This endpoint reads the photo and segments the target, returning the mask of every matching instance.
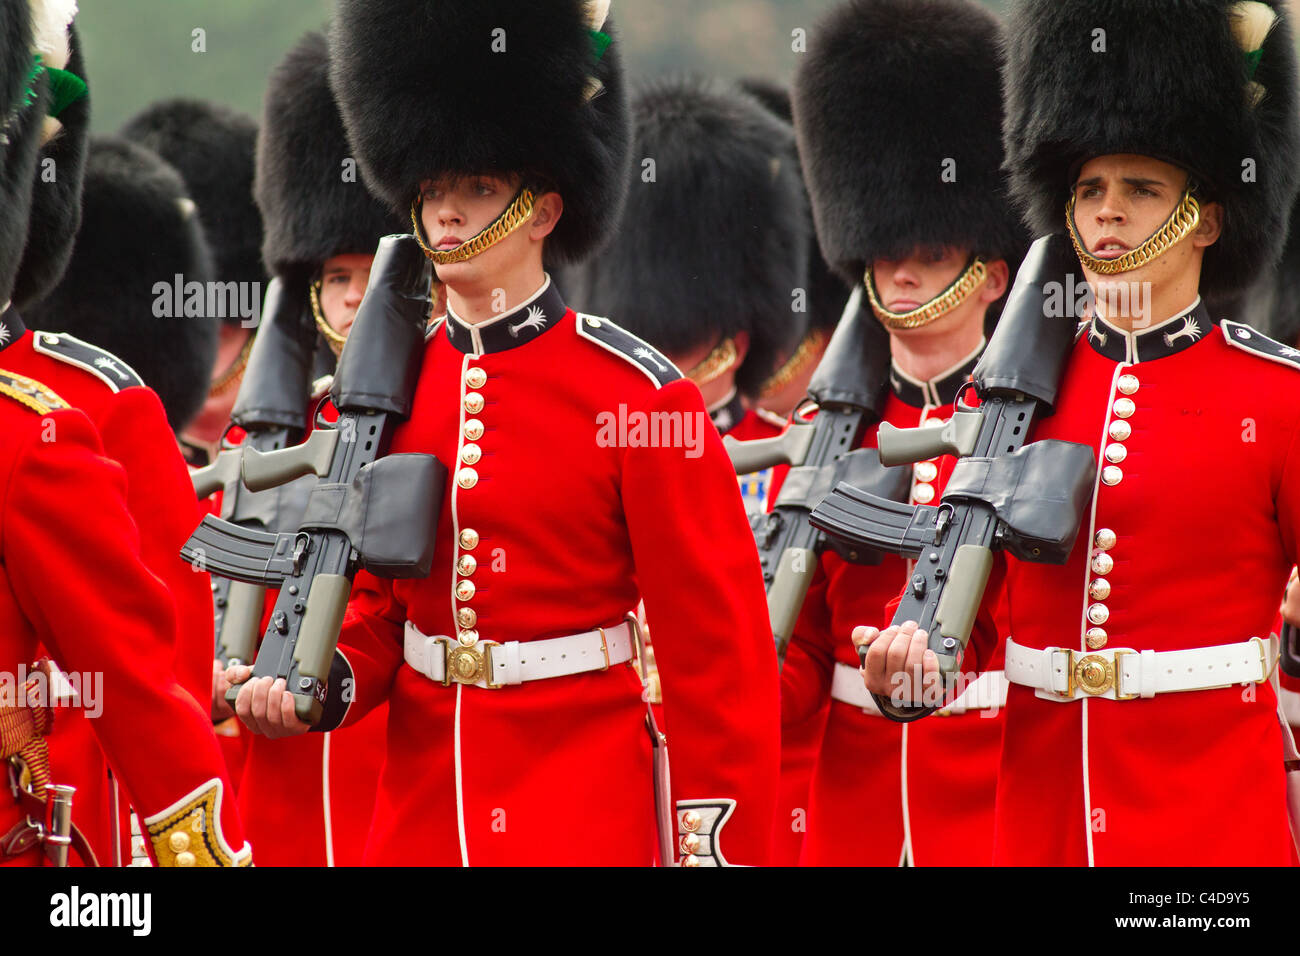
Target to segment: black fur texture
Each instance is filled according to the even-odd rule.
[[[797,70],[793,88],[794,119],[821,247],[828,262],[851,284],[861,282],[866,265],[877,258],[902,258],[919,246],[962,245],[987,258],[1014,256],[1024,245],[1023,231],[1007,196],[1000,133],[1002,98],[999,66],[1000,24],[993,14],[969,0],[850,0],[825,17],[810,34],[808,51]]]
[[[208,282],[213,276],[212,258],[197,215],[179,173],[153,153],[119,137],[91,137],[86,171],[81,228],[67,269],[59,285],[23,317],[33,328],[72,334],[123,358],[160,397],[173,430],[179,431],[201,407],[207,394],[217,342],[217,318],[155,315],[156,282],[171,288],[177,273],[186,281]]]
[[[46,80],[39,80],[35,89],[39,99],[34,103],[24,104],[27,77],[32,66],[31,14],[28,0],[0,0],[0,155],[0,307],[10,300],[27,236],[27,227],[33,188],[33,176],[39,145],[40,128],[48,93]]]
[[[35,303],[57,284],[67,266],[81,219],[81,204],[90,122],[90,93],[67,108],[58,116],[63,128],[41,149],[33,190],[28,239],[15,285],[13,300],[20,311]],[[66,69],[89,83],[77,31],[74,25],[70,32],[70,57]],[[46,159],[53,161],[54,181],[50,183],[43,174]]]
[[[311,278],[330,257],[346,254],[373,254],[381,237],[410,231],[410,225],[371,194],[358,173],[345,180],[345,160],[356,161],[329,85],[329,54],[323,33],[307,33],[272,72],[265,98],[258,140],[255,195],[266,230],[262,257],[273,274]]]
[[[749,332],[750,350],[736,378],[741,391],[753,397],[774,370],[779,356],[793,347],[804,333],[808,313],[793,311],[795,289],[806,289],[810,231],[794,151],[792,130],[749,95],[722,83],[694,78],[651,81],[634,98],[634,156],[654,161],[652,182],[643,164],[629,173],[630,188],[626,208],[615,239],[604,252],[585,263],[583,309],[603,314],[668,354],[680,354],[742,331]]]
[[[1227,0],[1021,0],[1008,14],[1006,150],[1014,195],[1035,234],[1062,230],[1071,181],[1084,161],[1102,154],[1135,153],[1157,157],[1193,172],[1205,198],[1225,203],[1224,228],[1219,240],[1205,251],[1200,288],[1208,297],[1232,295],[1278,261],[1300,169],[1300,116],[1297,112],[1294,41],[1285,10],[1267,39],[1255,79],[1267,91],[1257,106],[1247,106],[1247,67],[1230,31]],[[1243,182],[1243,161],[1254,161],[1254,181]],[[1099,36],[1105,39],[1105,53],[1095,52]]]
[[[222,105],[199,100],[181,98],[156,102],[132,118],[122,129],[120,135],[155,152],[180,173],[188,193],[198,207],[203,228],[215,258],[216,277],[221,281],[266,282],[262,261],[263,225],[253,194],[254,165],[257,125],[252,118]]]
[[[368,185],[405,218],[422,180],[445,174],[528,173],[552,182],[565,202],[562,218],[546,242],[548,262],[575,262],[600,246],[617,223],[626,189],[630,133],[618,35],[609,21],[602,30],[615,38],[596,66],[582,0],[339,0],[330,33],[331,82]],[[589,101],[584,99],[584,87],[594,73],[605,89]]]

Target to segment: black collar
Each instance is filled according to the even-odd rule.
[[[464,353],[481,354],[505,351],[527,343],[557,324],[568,309],[548,275],[543,285],[533,296],[510,312],[476,325],[470,325],[456,315],[449,304],[445,323],[446,333],[451,344]]]
[[[1188,348],[1203,338],[1215,324],[1204,302],[1199,298],[1186,310],[1156,325],[1144,329],[1127,332],[1112,325],[1102,318],[1095,317],[1088,323],[1086,334],[1088,342],[1096,352],[1118,363],[1136,364],[1169,356]]]
[[[22,337],[26,331],[26,327],[15,308],[11,307],[0,314],[0,352]]]
[[[737,425],[745,416],[746,410],[740,394],[738,390],[733,390],[730,396],[720,404],[709,410],[710,419],[720,435],[724,435]]]
[[[962,385],[968,382],[986,343],[982,338],[980,344],[973,353],[956,366],[932,379],[924,381],[911,377],[901,370],[895,362],[891,361],[890,382],[894,394],[909,406],[920,408],[927,406],[937,407],[954,403]]]

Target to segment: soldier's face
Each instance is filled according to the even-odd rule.
[[[328,325],[337,333],[346,336],[354,322],[357,310],[368,285],[373,255],[350,254],[333,257],[325,262],[322,272],[320,299],[321,311]]]
[[[970,249],[960,246],[916,247],[905,259],[878,259],[871,263],[873,279],[880,302],[892,312],[905,313],[923,306],[942,293],[960,276],[970,261]],[[890,330],[895,334],[913,338],[944,334],[973,321],[982,322],[987,303],[997,298],[1005,287],[1005,282],[1001,273],[986,280],[984,288],[969,296],[957,307],[928,325],[908,330]],[[995,284],[996,292],[991,299],[985,294]]]
[[[518,194],[520,184],[517,177],[507,178],[488,175],[432,180],[423,184],[422,222],[429,247],[439,251],[449,250],[474,237],[497,219]],[[463,262],[434,266],[439,280],[453,285],[479,275],[490,275],[518,259],[528,242],[528,229],[520,228],[487,250]]]

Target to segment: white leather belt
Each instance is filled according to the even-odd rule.
[[[1092,696],[1120,700],[1151,697],[1163,693],[1211,689],[1252,682],[1261,683],[1269,677],[1277,653],[1275,641],[1253,638],[1239,643],[1165,652],[1116,648],[1085,652],[1065,648],[1029,649],[1007,640],[1005,669],[1009,681],[1033,688],[1039,698],[1066,702]]]
[[[949,706],[935,712],[936,716],[958,715],[974,710],[993,709],[1005,706],[1009,684],[1002,670],[982,672]],[[866,713],[883,717],[874,699],[864,685],[860,670],[849,665],[837,662],[833,674],[831,692],[832,699],[860,708]]]
[[[629,623],[559,638],[524,642],[513,641],[502,643],[481,640],[470,646],[463,646],[453,637],[424,635],[408,620],[405,625],[404,658],[408,665],[431,680],[447,685],[461,683],[491,689],[533,681],[604,670],[633,658],[633,640]]]

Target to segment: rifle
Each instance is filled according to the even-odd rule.
[[[235,525],[270,532],[284,531],[301,517],[314,480],[305,479],[261,492],[244,489],[239,478],[243,447],[264,453],[296,445],[306,432],[306,409],[310,394],[309,368],[316,337],[314,326],[305,320],[306,288],[288,293],[279,277],[268,285],[261,324],[254,341],[243,382],[231,414],[232,422],[247,433],[243,445],[225,447],[211,464],[191,474],[197,496],[202,500],[218,490],[223,491],[220,518]],[[214,575],[212,581],[216,641],[213,655],[226,666],[251,662],[256,649],[264,603],[264,589],[254,584]]]
[[[857,545],[842,548],[808,523],[812,508],[840,482],[867,487],[887,497],[906,499],[910,478],[906,469],[883,468],[876,449],[858,447],[866,430],[882,416],[888,388],[889,344],[887,333],[864,304],[860,288],[852,294],[808,389],[818,409],[812,421],[802,420],[797,412],[790,426],[780,436],[744,442],[726,436],[723,442],[739,475],[782,464],[791,466],[770,513],[750,516],[768,595],[769,613],[779,664],[783,661],[797,619],[821,554],[829,543],[845,560],[861,564],[880,563],[880,553]]]
[[[1066,276],[1077,266],[1071,245],[1063,235],[1036,239],[1020,268],[1000,322],[973,373],[979,408],[959,408],[944,428],[892,429],[883,424],[878,432],[881,460],[896,464],[950,453],[959,459],[938,506],[908,506],[841,483],[812,513],[810,523],[846,544],[894,552],[917,561],[892,623],[914,620],[929,634],[929,646],[938,656],[945,693],[952,690],[993,563],[993,548],[1001,548],[1026,561],[1061,564],[1068,559],[1094,486],[1096,463],[1092,447],[1054,439],[1025,444],[1035,420],[1051,412],[1075,337],[1075,324],[1051,313],[1065,303]],[[904,721],[917,719],[936,707],[897,705],[875,694],[883,713]]]
[[[314,724],[320,720],[332,663],[355,572],[362,567],[381,577],[422,577],[430,571],[446,468],[431,455],[387,453],[395,427],[410,415],[421,362],[430,300],[431,266],[413,235],[382,238],[372,268],[372,279],[342,354],[330,394],[339,416],[333,425],[321,422],[304,443],[273,452],[244,451],[242,469],[244,486],[257,492],[312,473],[318,477],[297,530],[270,534],[207,515],[181,551],[186,560],[203,560],[212,572],[280,591],[253,668],[253,677],[284,678],[300,719]],[[232,688],[226,699],[233,701],[239,688]]]

